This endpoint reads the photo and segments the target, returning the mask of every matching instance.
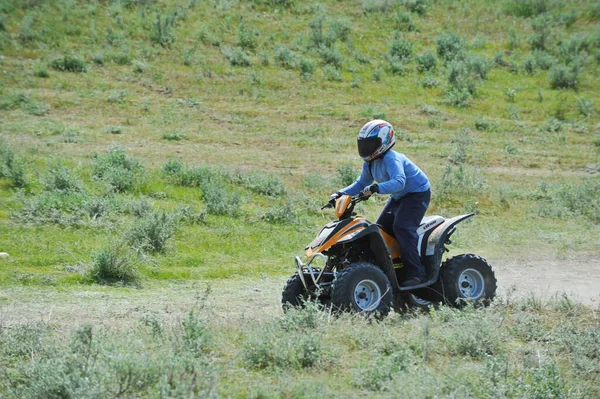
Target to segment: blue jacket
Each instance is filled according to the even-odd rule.
[[[391,194],[391,198],[398,199],[410,193],[417,192],[424,192],[430,189],[430,183],[425,173],[412,162],[403,154],[390,150],[385,155],[370,162],[364,162],[362,168],[361,174],[354,183],[339,192],[349,195],[356,195],[367,186],[377,180],[380,194]]]

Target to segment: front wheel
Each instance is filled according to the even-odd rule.
[[[379,317],[383,317],[389,313],[393,299],[392,289],[389,280],[382,270],[374,265],[366,262],[359,262],[349,265],[338,273],[333,283],[331,301],[334,308],[344,311],[348,311],[355,312],[367,315],[373,314]]]
[[[464,254],[449,259],[444,262],[440,269],[440,278],[441,292],[445,301],[453,306],[459,307],[463,306],[466,302],[472,301],[478,304],[488,305],[495,295],[497,287],[497,282],[491,265],[484,259],[478,256],[471,254]]]

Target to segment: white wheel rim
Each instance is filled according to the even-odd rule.
[[[461,294],[463,298],[470,299],[477,299],[481,298],[485,290],[485,280],[482,274],[478,270],[471,268],[465,270],[459,275],[458,282],[458,287]]]
[[[412,298],[413,301],[417,304],[421,306],[427,307],[431,305],[431,302],[427,300],[421,298],[413,294],[410,294]]]
[[[354,300],[357,305],[360,309],[364,311],[368,311],[376,309],[381,301],[381,291],[378,285],[372,280],[365,279],[361,281],[355,286],[354,295]]]

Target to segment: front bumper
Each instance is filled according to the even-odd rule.
[[[306,289],[309,289],[305,276],[309,276],[313,283],[314,287],[318,288],[325,268],[318,270],[312,267],[311,264],[316,258],[322,258],[327,264],[327,257],[320,253],[316,253],[309,257],[306,264],[302,263],[300,257],[296,256],[295,259],[296,269],[301,281]]]

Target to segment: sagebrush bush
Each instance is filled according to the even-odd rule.
[[[546,12],[550,9],[552,2],[551,0],[509,0],[505,1],[504,8],[507,13],[520,17],[530,18],[542,14]]]
[[[359,174],[354,168],[352,164],[348,163],[342,163],[337,169],[337,179],[341,186],[345,187],[353,183],[358,178]]]
[[[339,50],[334,46],[328,46],[322,45],[317,49],[317,53],[322,60],[323,64],[332,66],[339,69],[342,65],[344,58]]]
[[[203,183],[201,186],[202,194],[202,198],[206,206],[207,211],[209,214],[222,215],[233,217],[239,216],[241,213],[240,204],[241,206],[241,197],[239,193],[230,190],[219,184],[207,183]]]
[[[173,184],[191,187],[199,187],[205,184],[215,183],[223,177],[223,173],[216,169],[205,166],[193,167],[186,167],[180,159],[170,159],[161,167],[161,172],[166,180]]]
[[[110,245],[99,250],[92,255],[92,260],[90,268],[88,272],[91,279],[96,282],[103,284],[113,284],[118,283],[131,284],[139,282],[140,274],[134,256],[125,248],[121,245]]]
[[[410,13],[405,11],[398,11],[395,16],[395,28],[400,31],[406,31],[408,32],[417,31],[417,27],[413,21],[413,19]]]
[[[299,64],[300,75],[302,80],[307,80],[311,78],[313,74],[316,69],[316,65],[314,61],[312,59],[306,58],[303,57],[300,61]]]
[[[288,69],[295,68],[296,64],[297,55],[288,48],[283,46],[278,46],[275,51],[274,58],[277,63],[282,67]]]
[[[25,163],[21,157],[15,154],[11,147],[7,145],[4,141],[0,140],[0,178],[6,179],[12,187],[22,188],[28,186],[28,181],[26,177],[25,167]]]
[[[153,253],[164,253],[167,249],[168,240],[175,234],[177,226],[177,218],[173,215],[162,212],[152,212],[137,220],[134,225],[130,228],[126,234],[127,239],[130,246],[138,251]]]
[[[87,71],[87,67],[86,62],[75,56],[66,55],[61,57],[60,57],[53,60],[50,65],[55,69],[60,71],[67,72],[81,73]]]
[[[594,104],[592,101],[585,98],[579,98],[578,100],[577,98],[577,103],[578,111],[580,115],[586,118],[588,118],[592,117],[595,111]]]
[[[46,175],[43,180],[44,189],[47,191],[60,191],[68,193],[76,193],[84,191],[83,183],[73,174],[69,168],[58,162],[51,164]]]
[[[286,188],[283,182],[279,176],[272,174],[255,170],[247,173],[240,173],[242,172],[235,173],[230,176],[230,180],[235,183],[239,184],[257,194],[272,197],[281,196],[286,193]]]
[[[453,33],[446,33],[441,35],[436,38],[436,42],[437,54],[447,63],[461,57],[463,52],[464,42],[457,34]]]
[[[341,70],[332,65],[326,65],[325,67],[325,71],[324,76],[327,81],[337,82],[341,82],[343,80]]]
[[[529,43],[532,50],[546,50],[549,45],[550,34],[551,32],[549,28],[551,24],[551,17],[545,14],[542,14],[533,19],[532,24],[533,34],[529,38]]]
[[[404,0],[403,3],[407,10],[413,13],[415,13],[419,15],[425,15],[427,12],[430,5],[430,0]]]
[[[535,196],[540,202],[538,213],[541,216],[557,217],[562,218],[581,215],[596,224],[600,223],[600,184],[597,179],[589,179],[581,181],[564,184],[556,184],[552,185],[542,184]]]
[[[177,18],[176,14],[172,13],[163,17],[160,13],[156,13],[155,17],[155,22],[152,26],[150,37],[152,42],[159,45],[163,47],[169,47],[175,42],[176,38],[173,31]]]
[[[72,193],[57,191],[46,191],[34,196],[23,196],[19,198],[22,207],[11,214],[12,218],[24,224],[55,224],[64,227],[78,227],[83,223],[86,210],[84,207],[86,196],[80,193]]]
[[[239,26],[237,37],[237,45],[243,49],[253,51],[257,48],[258,44],[257,38],[259,35],[258,31],[250,27],[243,21]]]
[[[417,68],[419,72],[435,72],[437,68],[437,58],[434,53],[428,52],[423,53],[423,54],[416,56]]]
[[[412,57],[413,43],[407,40],[402,36],[400,32],[396,32],[394,39],[391,43],[387,54],[392,58],[396,59],[402,63],[406,63],[410,61]]]
[[[556,65],[550,69],[548,76],[550,83],[551,88],[556,89],[577,89],[579,84],[579,73],[580,71],[578,66]]]
[[[129,156],[125,150],[119,147],[114,147],[103,155],[94,154],[93,177],[105,183],[110,191],[119,192],[125,192],[133,190],[136,185],[141,180],[143,172],[143,166],[140,161]]]
[[[249,67],[252,63],[250,58],[242,48],[238,47],[233,48],[229,47],[223,47],[222,52],[223,56],[229,61],[232,66],[236,66]]]
[[[261,217],[264,220],[270,223],[281,224],[299,224],[299,218],[297,210],[289,201],[271,208],[264,213]]]

